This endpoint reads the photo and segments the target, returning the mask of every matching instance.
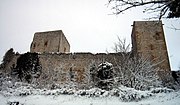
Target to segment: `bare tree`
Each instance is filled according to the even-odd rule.
[[[115,52],[118,52],[121,58],[122,59],[118,59],[118,61],[115,57],[114,59],[116,63],[116,78],[115,78],[117,86],[118,85],[123,85],[137,89],[138,89],[142,90],[147,89],[150,87],[160,86],[161,82],[159,81],[159,77],[156,71],[158,71],[157,64],[155,64],[147,58],[143,58],[139,56],[132,55],[132,53],[131,52],[127,52],[127,49],[130,49],[130,44],[125,45],[125,39],[123,40],[122,41],[119,37],[119,41],[116,45],[115,43],[115,49],[114,47]]]
[[[112,9],[116,11],[113,13],[117,15],[124,12],[132,8],[139,7],[143,7],[141,6],[145,7],[144,11],[142,12],[155,13],[159,16],[155,17],[160,19],[164,17],[169,18],[179,18],[180,16],[180,1],[178,0],[109,0],[109,5],[110,3],[112,5]]]
[[[127,42],[125,38],[121,39],[122,38],[118,37],[118,42],[115,43],[114,46],[113,50],[117,53],[122,52],[126,53],[130,52],[130,44],[127,44]]]

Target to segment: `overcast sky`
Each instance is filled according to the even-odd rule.
[[[0,55],[1,61],[3,56],[8,49],[13,48],[16,52],[23,53],[30,51],[30,45],[32,41],[34,33],[37,32],[57,30],[62,30],[67,38],[71,46],[71,52],[90,52],[95,53],[106,52],[106,50],[112,51],[112,48],[115,42],[117,42],[117,35],[121,38],[126,38],[129,43],[131,43],[131,34],[133,21],[138,21],[143,20],[151,15],[143,14],[142,12],[142,8],[133,9],[118,16],[110,15],[112,12],[110,7],[107,7],[108,0],[0,0]],[[169,20],[163,20],[165,34],[171,66],[172,70],[177,70],[180,65],[180,31],[176,31],[169,28],[173,26],[180,28],[180,19],[171,19]]]

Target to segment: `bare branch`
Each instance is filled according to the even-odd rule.
[[[125,38],[124,39],[120,39],[120,37],[118,37],[118,41],[119,42],[115,43],[114,50],[116,53],[121,52],[126,53],[130,52],[130,44],[125,43],[127,42]]]
[[[174,29],[175,31],[179,31],[180,29],[180,28],[178,28],[173,25],[170,25],[172,26],[167,28]]]
[[[117,15],[122,13],[128,10],[136,7],[140,7],[144,6],[145,8],[146,9],[142,12],[150,12],[154,13],[154,12],[158,14],[159,14],[158,17],[160,19],[164,16],[167,18],[180,17],[180,7],[177,5],[180,5],[180,1],[176,0],[109,0],[109,5],[112,5],[112,10],[115,10],[114,14],[116,14]],[[167,16],[166,16],[167,12],[169,12]]]
[[[124,38],[123,40],[118,37],[118,41],[114,48],[119,54],[120,52],[120,56],[118,57],[122,58],[117,60],[115,57],[114,60],[116,64],[116,75],[117,73],[116,80],[118,81],[117,84],[126,86],[131,87],[137,89],[143,90],[149,88],[147,87],[156,86],[160,86],[159,76],[158,76],[156,71],[160,70],[159,69],[158,67],[157,69],[157,65],[163,62],[151,63],[154,61],[150,61],[148,58],[150,57],[144,58],[135,56],[132,56],[130,52],[128,55],[126,48],[130,46],[126,46],[126,41]],[[123,51],[125,52],[122,52]]]

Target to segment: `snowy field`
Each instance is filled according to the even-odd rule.
[[[12,86],[8,84],[4,85],[1,87],[0,96],[0,105],[180,105],[180,91],[175,91],[171,89],[165,88],[160,88],[152,89],[148,91],[142,91],[136,90],[132,88],[123,87],[123,86],[118,89],[114,89],[110,91],[102,90],[98,88],[93,88],[89,90],[80,90],[70,89],[64,88],[51,90],[43,89],[36,89],[28,85],[23,85],[23,87],[21,83],[19,83]]]
[[[117,97],[98,97],[90,98],[82,96],[82,97],[71,95],[56,95],[58,96],[52,95],[49,96],[45,95],[31,95],[20,97],[22,96],[6,96],[0,95],[0,100],[1,98],[0,105],[16,105],[15,102],[18,102],[19,104],[20,105],[180,105],[180,92],[172,92],[170,93],[160,93],[147,99],[144,99],[140,101],[136,102],[123,102]],[[13,103],[14,101],[14,104]]]

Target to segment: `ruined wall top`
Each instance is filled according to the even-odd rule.
[[[54,31],[40,32],[35,33],[34,36],[33,41],[30,48],[30,52],[62,52],[60,53],[70,52],[70,45],[68,41],[62,31],[63,30],[58,30]]]

